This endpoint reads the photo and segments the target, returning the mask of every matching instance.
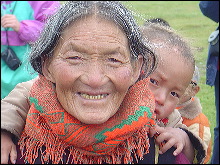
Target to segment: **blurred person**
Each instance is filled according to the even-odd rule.
[[[209,41],[208,56],[206,66],[206,84],[210,86],[214,86],[215,93],[215,97],[216,117],[216,125],[214,129],[214,138],[213,149],[212,153],[211,164],[219,164],[219,24],[217,28],[211,35],[210,34],[208,41]],[[219,23],[219,1],[200,1],[199,6],[200,9],[204,16],[205,16],[217,23]]]
[[[30,49],[30,44],[38,38],[48,16],[54,13],[54,12],[59,5],[59,1],[1,1],[1,99],[8,95],[9,93],[15,86],[17,84],[24,81],[27,81],[37,76],[37,73],[32,70],[28,70],[27,61],[27,54]]]
[[[195,70],[191,81],[185,92],[180,98],[179,102],[176,108],[177,109],[178,109],[183,119],[183,124],[185,124],[189,129],[190,130],[196,134],[204,141],[206,153],[206,157],[204,161],[206,165],[209,161],[211,157],[211,153],[212,145],[210,127],[210,123],[208,119],[204,113],[202,113],[202,107],[199,98],[195,95],[200,91],[199,80],[199,70],[197,66],[195,66]]]

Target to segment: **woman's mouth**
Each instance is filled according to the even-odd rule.
[[[92,95],[84,93],[79,92],[78,94],[83,98],[90,100],[99,100],[104,98],[108,96],[108,94],[102,94]]]

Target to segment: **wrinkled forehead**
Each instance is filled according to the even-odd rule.
[[[82,18],[76,20],[68,25],[65,29],[61,35],[61,38],[65,39],[69,38],[73,36],[86,35],[92,36],[93,35],[100,35],[100,38],[102,38],[102,35],[114,36],[118,36],[117,38],[121,40],[127,40],[127,38],[124,32],[120,26],[119,26],[114,22],[113,21],[106,18],[102,17],[98,15],[87,15],[89,16],[80,17]]]
[[[73,22],[65,29],[60,38],[59,43],[58,49],[64,45],[68,45],[69,42],[70,44],[69,45],[78,44],[82,45],[84,47],[85,43],[91,50],[91,48],[95,50],[96,49],[97,51],[104,48],[104,47],[108,47],[113,49],[115,48],[124,49],[125,51],[129,51],[130,49],[129,48],[128,41],[127,37],[120,27],[115,23],[114,22],[104,18],[94,15],[90,16],[87,16],[77,20]]]

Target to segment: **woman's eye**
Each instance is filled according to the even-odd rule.
[[[74,60],[81,59],[81,57],[77,56],[70,56],[72,57],[67,57],[67,59],[71,59]]]
[[[150,82],[155,85],[158,85],[157,81],[151,78],[150,77]]]
[[[171,92],[171,95],[175,97],[178,97],[179,99],[179,95],[175,92]]]
[[[78,55],[76,55],[70,54],[66,56],[65,59],[66,59],[68,63],[75,64],[79,64],[83,62],[83,57]]]
[[[121,61],[117,59],[113,58],[108,58],[108,61],[115,63],[121,63]]]

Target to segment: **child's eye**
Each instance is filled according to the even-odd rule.
[[[179,95],[175,92],[171,92],[171,95],[175,97],[179,98]]]
[[[150,77],[150,82],[155,85],[158,85],[158,82],[155,80],[151,78]]]

